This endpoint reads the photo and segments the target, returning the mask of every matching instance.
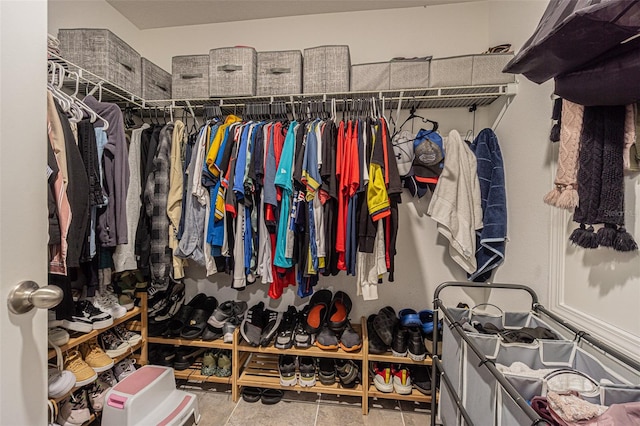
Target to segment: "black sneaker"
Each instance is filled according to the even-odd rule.
[[[173,367],[176,370],[184,370],[190,367],[197,357],[203,353],[208,349],[202,348],[183,346],[176,349]]]
[[[412,382],[414,387],[419,391],[425,395],[431,395],[431,366],[415,365],[410,367]]]
[[[162,321],[173,317],[178,311],[183,304],[185,299],[185,285],[181,282],[176,282],[174,285],[172,280],[172,284],[164,300],[166,301],[163,308],[155,312],[155,317],[156,321]],[[149,316],[153,317],[154,315],[150,313]]]
[[[75,309],[71,319],[63,319],[62,326],[68,329],[84,333],[88,333],[92,330],[105,328],[113,324],[113,318],[108,314],[95,307],[93,304],[86,300],[82,300],[75,302]]]
[[[289,355],[280,355],[278,364],[278,368],[280,377],[280,384],[283,386],[293,386],[297,383],[296,366],[296,357]]]
[[[305,387],[310,387],[315,385],[316,381],[316,363],[314,357],[303,356],[298,357],[299,365],[299,382],[300,386]]]
[[[423,361],[426,357],[427,352],[424,341],[421,331],[418,327],[410,327],[408,333],[409,338],[408,347],[408,354],[411,359],[415,361]]]
[[[320,358],[318,365],[318,377],[321,383],[328,386],[334,384],[336,380],[336,369],[335,360],[331,358]]]
[[[274,346],[279,349],[288,349],[293,346],[294,336],[294,330],[296,325],[298,313],[294,306],[289,306],[287,311],[284,313],[277,332]]]
[[[296,348],[308,348],[312,346],[314,342],[314,336],[306,330],[306,315],[308,312],[308,306],[304,307],[298,314],[298,319],[294,331],[294,343]]]
[[[266,318],[266,323],[262,331],[260,339],[260,346],[265,347],[270,345],[277,332],[282,319],[283,313],[267,309],[264,314]]]
[[[264,309],[264,302],[259,302],[259,303],[251,307],[248,311],[243,321],[240,326],[240,333],[247,343],[253,346],[259,346],[261,341],[262,333],[266,325],[266,319],[267,320]]]
[[[359,374],[359,368],[357,364],[352,360],[346,359],[336,359],[336,372],[341,384],[345,388],[354,388],[358,382]]]
[[[400,357],[406,357],[408,350],[408,340],[409,334],[407,328],[399,325],[397,325],[394,331],[392,345],[391,343],[391,348],[393,356]]]

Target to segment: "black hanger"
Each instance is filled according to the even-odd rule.
[[[431,120],[415,114],[416,110],[416,109],[415,105],[410,108],[410,114],[408,118],[400,125],[398,129],[394,134],[394,135],[398,133],[406,123],[413,119],[417,118],[421,119],[423,123],[431,123],[433,127],[432,127],[431,131],[433,132],[437,131],[439,126],[438,122]]]

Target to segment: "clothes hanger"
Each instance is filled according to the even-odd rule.
[[[84,102],[77,97],[79,90],[79,77],[80,79],[79,73],[73,72],[68,74],[70,75],[75,74],[76,78],[76,84],[74,93],[70,96],[74,103],[80,107],[80,109],[88,113],[89,117],[91,123],[95,123],[99,118],[103,124],[102,128],[106,131],[109,127],[108,121],[97,113]]]
[[[416,109],[415,105],[412,105],[410,109],[410,114],[408,118],[399,126],[398,131],[398,132],[402,129],[405,124],[411,120],[418,118],[422,120],[423,123],[428,123],[432,124],[432,129],[429,129],[433,132],[437,131],[439,126],[438,122],[431,120],[415,114],[416,110]]]

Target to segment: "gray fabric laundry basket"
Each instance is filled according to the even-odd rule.
[[[223,48],[211,49],[209,55],[209,97],[215,97],[246,96],[256,96],[256,88],[257,54],[256,50],[250,47],[231,47]]]
[[[257,52],[257,95],[260,96],[294,94],[298,94],[302,93],[302,52],[298,50],[291,50],[287,51],[279,51]]]
[[[183,55],[172,57],[172,98],[177,99],[201,99],[208,98],[209,94],[209,55]]]
[[[499,336],[466,331],[466,335],[483,355],[494,363],[509,366],[515,362],[521,362],[533,369],[573,369],[588,375],[599,383],[599,395],[592,397],[582,395],[586,399],[596,403],[606,404],[640,401],[640,385],[633,385],[609,367],[580,347],[574,340],[538,340],[531,344],[519,343],[504,343]],[[502,426],[527,425],[531,423],[529,418],[501,386],[475,353],[456,331],[450,329],[451,324],[445,315],[443,322],[443,335],[442,358],[444,370],[454,385],[473,424],[485,426],[498,425]],[[560,335],[556,330],[532,312],[479,312],[467,309],[447,308],[455,321],[460,323],[466,320],[477,321],[483,324],[490,323],[504,329],[543,326]],[[526,401],[543,392],[543,379],[515,374],[504,374],[506,378]],[[459,425],[464,424],[451,397],[445,391],[439,406],[439,415],[447,425]]]
[[[330,46],[321,46],[304,49],[303,76],[303,93],[325,93],[348,92],[350,87],[350,57],[349,46],[345,45],[332,45]]]

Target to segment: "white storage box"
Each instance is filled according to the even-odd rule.
[[[177,99],[200,99],[209,97],[209,55],[185,55],[181,56],[174,56],[172,59],[172,98]]]
[[[322,46],[304,49],[303,80],[303,93],[325,93],[348,92],[350,83],[350,59],[349,46],[343,45],[335,45],[331,46]]]
[[[219,48],[210,50],[209,57],[209,97],[215,97],[244,96],[255,96],[256,90],[257,54],[256,50],[250,47],[232,47],[228,48]]]
[[[367,63],[352,65],[351,70],[351,90],[356,92],[361,91],[371,91],[386,90],[390,89],[390,62],[378,62],[376,63]]]
[[[200,422],[200,415],[196,395],[177,389],[172,368],[148,365],[140,368],[117,384],[107,393],[102,414],[102,426],[127,426],[168,425],[175,426]]]
[[[110,31],[105,29],[59,29],[58,35],[61,56],[73,63],[137,96],[141,96],[141,56],[126,43]]]
[[[171,87],[172,83],[172,78],[171,74],[145,58],[141,58],[141,64],[142,72],[141,95],[143,99],[148,100],[168,99],[171,98],[172,91]]]
[[[516,77],[512,74],[508,74],[502,73],[502,69],[513,57],[512,53],[505,54],[493,54],[471,55],[433,59],[431,62],[431,68],[430,87],[440,87],[461,86],[495,84],[504,84],[514,82]]]
[[[287,51],[279,51],[257,52],[257,95],[262,96],[271,95],[297,94],[302,93],[302,53],[298,50],[291,50]]]

